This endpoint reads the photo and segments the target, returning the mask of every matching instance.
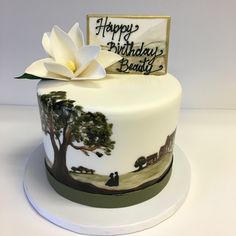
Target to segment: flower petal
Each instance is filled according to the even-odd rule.
[[[36,61],[30,65],[30,66],[26,68],[25,73],[32,74],[36,76],[42,77],[46,77],[48,71],[47,70],[44,65],[44,62],[49,62],[53,60],[50,58],[46,58],[44,59],[43,59]]]
[[[79,80],[96,79],[101,79],[105,77],[106,76],[106,72],[103,66],[99,64],[96,60],[93,60],[86,69],[86,70],[81,73],[79,77],[76,77],[71,80]]]
[[[100,47],[98,46],[83,46],[77,50],[76,60],[77,64],[77,68],[78,68],[76,72],[75,73],[75,77],[76,77],[85,70],[92,61],[98,57],[100,51]]]
[[[70,70],[65,66],[61,64],[54,62],[45,62],[44,65],[46,69],[47,69],[49,73],[50,72],[70,78],[74,77],[74,75],[72,71]]]
[[[66,33],[58,27],[56,26],[54,26],[50,37],[51,48],[55,61],[66,66],[69,60],[70,61],[75,61],[76,46],[75,45],[71,38],[69,37],[67,33]]]
[[[106,68],[117,62],[123,58],[119,55],[115,53],[109,51],[103,50],[101,50],[99,54],[99,55],[96,60],[102,65],[103,65],[105,69]]]
[[[47,58],[43,59],[36,61],[33,63],[27,68],[26,67],[25,73],[33,75],[44,78],[50,79],[63,80],[68,80],[63,76],[57,75],[53,73],[48,72],[45,66],[44,67],[44,63],[48,63],[54,61],[50,58]]]
[[[52,51],[51,49],[50,36],[50,32],[45,32],[47,33],[44,33],[42,40],[42,44],[44,49],[47,53],[49,56],[53,57]]]
[[[68,33],[68,34],[74,43],[78,48],[82,47],[84,44],[84,39],[83,34],[79,26],[79,23],[75,23],[73,27],[72,27]]]

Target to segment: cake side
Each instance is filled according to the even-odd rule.
[[[53,108],[48,114],[56,113],[55,124],[60,114],[65,113],[74,109],[79,106],[79,114],[88,118],[80,121],[88,126],[92,124],[86,131],[79,123],[74,128],[84,140],[79,139],[78,134],[71,134],[67,141],[67,145],[64,151],[64,158],[54,150],[52,143],[52,135],[46,132],[44,138],[44,144],[47,155],[47,165],[49,170],[58,181],[73,188],[87,192],[107,194],[123,194],[147,188],[161,180],[170,169],[172,162],[172,154],[181,96],[181,87],[176,79],[169,74],[162,77],[151,76],[145,78],[134,76],[108,76],[105,81],[94,81],[83,83],[69,83],[54,81],[49,83],[40,82],[38,86],[39,104],[41,104],[42,127],[47,126],[43,117],[50,103],[47,103],[47,107],[42,108],[42,97],[54,100]],[[68,126],[69,122],[74,122],[65,117],[64,124],[60,125],[59,139],[54,136],[54,140],[57,146],[64,143],[63,132],[63,125]],[[64,164],[60,163],[60,173],[55,172],[55,159],[64,159]],[[103,119],[103,125],[95,120]],[[87,150],[78,147],[85,147],[84,141],[87,145]],[[92,133],[95,137],[86,138]],[[64,98],[59,96],[64,91]],[[62,166],[66,168],[62,174]],[[79,115],[73,118],[79,120]],[[93,140],[97,144],[90,144]],[[49,96],[54,93],[54,98]]]

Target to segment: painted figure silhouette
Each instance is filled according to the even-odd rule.
[[[112,173],[108,176],[110,176],[110,178],[106,183],[105,185],[108,186],[114,186],[114,174]]]
[[[109,177],[111,178],[107,181],[105,185],[107,186],[111,186],[109,187],[114,186],[118,186],[119,184],[119,177],[118,172],[115,172],[115,176],[114,177],[114,173],[110,173]]]
[[[119,184],[119,177],[118,172],[115,172],[114,182],[114,186],[118,186]]]

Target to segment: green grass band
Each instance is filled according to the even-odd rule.
[[[69,187],[55,179],[47,169],[46,170],[48,179],[51,185],[55,190],[59,194],[68,199],[77,203],[94,207],[107,208],[114,208],[125,207],[137,204],[147,200],[153,197],[159,193],[165,187],[169,180],[171,175],[172,167],[171,165],[168,170],[160,180],[160,181],[150,186],[143,189],[123,194],[106,195],[102,194],[92,193],[82,191]]]

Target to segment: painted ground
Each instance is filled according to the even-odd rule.
[[[134,188],[139,186],[149,181],[157,179],[162,176],[162,175],[166,169],[170,164],[172,159],[172,155],[171,153],[167,153],[156,163],[152,165],[148,166],[142,170],[137,172],[132,172],[122,175],[120,175],[119,182],[119,186],[110,187],[105,185],[105,184],[109,178],[109,176],[94,174],[83,174],[71,172],[70,173],[73,179],[86,183],[90,183],[99,188],[113,190],[122,190]]]

